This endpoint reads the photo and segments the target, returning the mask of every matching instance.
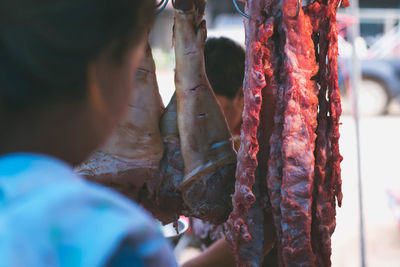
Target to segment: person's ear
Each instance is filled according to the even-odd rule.
[[[243,90],[244,89],[240,88],[237,93],[234,99],[233,100],[233,101],[235,105],[240,105],[241,107],[244,103],[244,99]]]
[[[113,121],[113,117],[110,111],[109,103],[107,101],[105,93],[101,86],[101,79],[99,73],[99,67],[97,61],[95,61],[88,64],[87,71],[87,82],[86,109],[91,120],[92,128],[97,130],[99,135],[101,132],[103,136],[108,136],[111,130],[114,125]]]
[[[89,109],[94,116],[98,118],[102,123],[106,130],[114,125],[113,121],[113,117],[111,113],[109,104],[106,98],[105,91],[101,89],[101,79],[99,73],[97,60],[88,65],[87,72],[88,77],[87,79],[88,83],[87,104]]]
[[[104,96],[100,88],[100,82],[98,78],[97,63],[93,62],[88,65],[87,69],[87,73],[88,89],[87,99],[89,103],[88,104],[95,110],[99,112],[103,111],[103,113],[106,109],[105,101],[104,100]]]
[[[243,87],[241,87],[237,92],[234,99],[244,99]]]

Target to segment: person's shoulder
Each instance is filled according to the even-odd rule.
[[[84,192],[85,197],[91,200],[84,203],[102,211],[109,210],[128,218],[131,219],[133,218],[134,224],[149,223],[153,224],[153,219],[149,213],[136,203],[128,198],[113,190],[103,186],[86,180],[82,180],[82,188]]]
[[[0,157],[0,185],[3,191],[3,196],[7,203],[21,203],[21,199],[31,202],[36,200],[41,208],[51,208],[56,205],[58,207],[71,206],[75,206],[76,211],[89,208],[102,210],[104,215],[108,213],[104,211],[118,213],[123,217],[135,216],[135,221],[142,220],[148,221],[152,219],[145,211],[132,201],[124,197],[118,193],[107,188],[85,180],[81,177],[77,175],[71,166],[55,158],[49,156],[43,155],[21,153],[19,154],[13,154]]]
[[[138,266],[177,266],[171,245],[164,237],[151,215],[136,203],[109,189],[91,182],[85,182],[88,192],[87,196],[91,199],[90,209],[102,214],[103,218],[99,218],[95,221],[101,220],[107,225],[120,228],[122,230],[120,235],[112,249],[113,253],[109,257],[107,261],[107,266],[125,266],[129,265]],[[103,213],[107,211],[107,216]]]
[[[7,240],[6,244],[0,241],[0,248],[8,252],[8,258],[18,257],[18,249],[23,241],[25,249],[35,255],[41,252],[46,251],[62,262],[70,262],[72,258],[78,262],[72,266],[95,266],[103,264],[114,252],[123,240],[128,236],[138,242],[148,240],[158,240],[163,237],[149,214],[132,201],[109,189],[84,180],[74,173],[72,167],[56,159],[43,156],[31,155],[11,155],[6,157],[0,157],[0,187],[2,195],[0,199],[0,239]],[[80,255],[85,255],[83,259]]]
[[[109,243],[108,250],[104,250],[104,262],[108,262],[107,266],[125,266],[129,265],[140,266],[177,266],[171,246],[164,237],[154,218],[138,204],[113,190],[98,184],[85,180],[81,180],[82,192],[79,193],[82,199],[76,208],[90,215],[90,219],[82,223],[86,225],[82,228],[90,228],[86,231],[93,231],[94,235],[101,232],[100,236],[104,243]]]

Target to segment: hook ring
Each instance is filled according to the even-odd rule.
[[[155,6],[158,7],[156,8],[160,7],[156,12],[155,14],[157,15],[161,13],[165,8],[167,5],[169,0],[163,0]]]
[[[236,9],[240,14],[248,19],[251,19],[251,16],[248,15],[241,10],[237,4],[236,0],[233,0],[233,3]]]

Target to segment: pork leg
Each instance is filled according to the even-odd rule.
[[[232,145],[231,138],[226,121],[213,93],[205,72],[204,57],[204,48],[206,37],[206,25],[203,19],[205,0],[175,0],[174,42],[176,61],[176,69],[175,80],[178,109],[178,123],[182,155],[184,163],[184,176],[181,188],[184,201],[193,216],[210,221],[216,224],[224,222],[228,216],[231,209],[231,202],[230,195],[233,191],[234,177],[236,158]]]
[[[163,154],[163,145],[159,129],[159,122],[163,107],[159,93],[158,88],[155,71],[155,66],[151,51],[150,45],[148,43],[145,55],[137,71],[136,76],[135,88],[133,92],[128,111],[124,118],[106,144],[100,149],[92,154],[90,158],[80,166],[75,169],[86,178],[93,181],[115,189],[132,198],[136,198],[139,190],[146,181],[150,179],[156,179],[160,176],[159,171],[159,163]]]

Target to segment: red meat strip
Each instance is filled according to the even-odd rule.
[[[331,59],[327,58],[329,49],[337,49],[337,38],[332,39],[328,37],[331,33],[329,32],[332,24],[336,24],[336,10],[337,2],[326,4],[320,3],[316,1],[307,7],[307,11],[313,21],[314,29],[315,42],[320,51],[317,56],[319,63],[319,74],[317,80],[320,86],[318,123],[316,148],[315,152],[316,162],[315,171],[312,234],[312,242],[314,251],[317,257],[317,266],[331,266],[331,238],[336,226],[336,207],[335,196],[336,192],[335,188],[338,188],[341,202],[341,196],[340,165],[341,157],[338,150],[338,144],[336,144],[336,152],[332,146],[332,141],[337,142],[339,137],[338,130],[339,124],[338,120],[340,115],[340,104],[337,83],[331,79],[337,79],[337,69],[332,74],[332,68],[329,66]],[[330,108],[334,102],[335,111],[339,110],[333,117]],[[327,90],[330,100],[333,92],[335,100],[328,104],[327,95]],[[336,140],[329,138],[334,131],[338,134],[334,136]],[[336,124],[336,130],[332,126]],[[332,124],[332,120],[337,121]]]
[[[233,210],[228,220],[226,233],[227,239],[231,242],[238,264],[244,266],[260,266],[263,255],[263,220],[262,205],[259,200],[255,203],[256,197],[259,193],[259,186],[255,179],[255,173],[258,163],[257,158],[257,154],[259,150],[257,135],[259,123],[259,118],[262,102],[262,89],[266,86],[266,82],[264,74],[264,48],[261,40],[265,41],[266,32],[263,23],[263,18],[260,13],[265,3],[262,2],[250,1],[246,7],[254,19],[245,21],[246,33],[246,66],[244,86],[244,103],[243,122],[241,132],[241,146],[238,153],[238,163],[236,171],[236,175],[235,192],[232,198]],[[253,188],[255,191],[253,195]]]
[[[314,165],[315,161],[314,154],[316,134],[318,94],[316,83],[310,79],[317,74],[318,68],[315,58],[314,42],[311,38],[312,32],[312,26],[310,20],[301,10],[296,18],[298,6],[296,0],[282,0],[282,25],[286,39],[284,48],[285,56],[283,71],[286,75],[284,98],[285,107],[281,149],[283,162],[281,194],[282,234],[281,243],[284,266],[314,266],[315,258],[311,244],[311,230],[312,190],[314,178]]]
[[[332,193],[329,176],[331,174],[329,166],[327,165],[328,157],[330,157],[329,145],[327,136],[328,124],[328,104],[326,96],[327,88],[327,72],[326,57],[329,43],[326,40],[326,31],[320,30],[316,39],[316,43],[319,47],[319,69],[318,82],[320,86],[319,99],[319,107],[318,122],[317,137],[315,155],[316,159],[315,168],[314,192],[313,219],[313,238],[312,242],[314,251],[317,257],[317,266],[331,266],[330,258],[331,252],[331,231],[330,229],[335,222],[335,205],[332,205]],[[324,29],[329,22],[325,19],[320,20],[320,29]],[[324,7],[319,13],[322,17],[326,10]]]
[[[281,266],[331,266],[331,236],[336,226],[336,199],[340,207],[342,196],[341,189],[340,168],[341,156],[339,152],[339,118],[341,114],[340,97],[337,79],[337,31],[336,16],[337,0],[317,0],[303,9],[296,0],[247,0],[247,12],[252,18],[245,21],[246,37],[246,70],[244,87],[245,105],[241,135],[241,146],[238,156],[235,191],[232,200],[234,208],[228,223],[227,238],[232,242],[239,266],[259,266],[262,257],[263,223],[267,222],[272,209],[277,241],[277,252],[275,256]]]
[[[336,11],[340,0],[328,0],[328,8],[327,15],[329,19],[329,26],[327,38],[329,41],[329,45],[327,57],[328,61],[328,77],[330,113],[330,126],[329,137],[331,145],[332,155],[332,180],[334,187],[335,195],[337,199],[339,207],[341,207],[342,199],[343,198],[341,186],[342,183],[341,178],[341,171],[340,164],[343,158],[340,154],[339,147],[339,140],[340,136],[339,129],[340,124],[339,120],[342,112],[341,108],[340,91],[338,84],[338,32],[336,16]]]

